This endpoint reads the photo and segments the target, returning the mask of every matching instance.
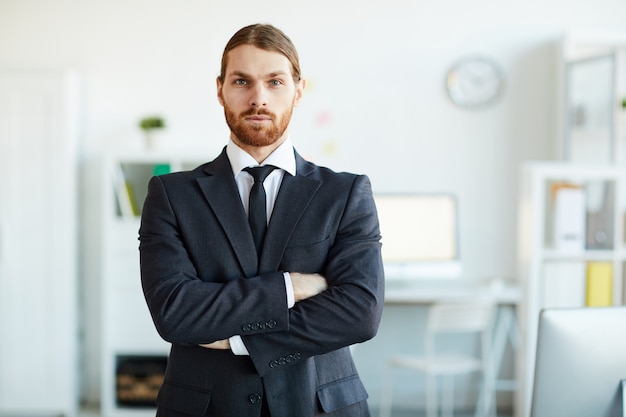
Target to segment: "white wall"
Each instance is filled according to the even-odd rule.
[[[515,201],[517,167],[520,160],[552,158],[555,154],[557,43],[565,30],[583,27],[626,27],[626,3],[612,0],[559,2],[478,0],[473,2],[388,0],[384,2],[333,1],[299,2],[289,1],[239,2],[143,0],[125,1],[0,1],[0,65],[14,68],[73,67],[83,71],[85,83],[84,149],[88,154],[106,148],[139,147],[138,117],[154,112],[165,115],[169,126],[170,146],[205,147],[209,159],[225,143],[227,132],[214,92],[222,47],[236,29],[251,22],[270,22],[287,31],[299,48],[304,74],[311,85],[293,124],[292,135],[302,154],[337,169],[369,173],[377,191],[451,191],[458,195],[461,207],[461,249],[468,277],[515,275]],[[467,111],[456,108],[448,101],[443,85],[446,69],[460,57],[476,53],[490,55],[505,69],[508,89],[500,103],[484,111]],[[326,123],[318,122],[326,114]]]
[[[368,173],[376,191],[451,191],[458,195],[461,211],[461,250],[468,278],[515,277],[517,171],[521,160],[555,158],[558,129],[558,43],[563,33],[573,29],[626,30],[626,3],[622,0],[487,0],[461,1],[455,0],[315,1],[271,0],[267,1],[133,0],[88,1],[80,0],[0,0],[0,66],[11,68],[77,68],[84,75],[84,151],[87,156],[108,149],[141,147],[137,123],[141,116],[155,112],[164,115],[169,125],[169,147],[203,148],[211,159],[226,141],[227,131],[215,94],[215,80],[224,43],[240,26],[257,22],[270,22],[283,29],[299,48],[304,76],[310,82],[302,105],[296,113],[291,133],[301,154],[336,169]],[[478,111],[458,110],[447,99],[443,84],[446,70],[456,60],[468,54],[485,54],[499,62],[507,77],[506,95],[493,107]]]

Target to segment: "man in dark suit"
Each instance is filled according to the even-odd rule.
[[[252,25],[239,30],[226,45],[217,84],[218,96],[232,134],[223,152],[213,161],[187,172],[152,177],[143,210],[140,232],[141,278],[146,301],[159,334],[172,345],[164,382],[157,400],[157,416],[257,417],[369,416],[366,392],[351,357],[349,346],[375,337],[382,313],[384,280],[380,249],[380,232],[370,184],[366,176],[335,172],[303,160],[293,148],[287,131],[293,109],[300,101],[304,87],[295,46],[281,31],[269,25]],[[262,183],[265,191],[263,230],[257,235],[248,223],[254,190],[252,166],[273,166]]]

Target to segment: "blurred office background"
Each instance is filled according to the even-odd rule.
[[[68,313],[77,342],[56,339],[62,332],[47,331],[54,342],[49,348],[74,350],[77,358],[65,372],[76,375],[74,397],[82,404],[99,404],[102,391],[102,302],[98,292],[103,276],[101,228],[94,202],[104,183],[92,165],[128,154],[141,161],[142,155],[190,155],[182,164],[212,160],[227,142],[228,132],[216,95],[215,82],[225,41],[240,27],[256,22],[271,23],[285,31],[298,47],[304,77],[308,82],[303,102],[295,112],[290,135],[302,156],[335,169],[369,174],[376,193],[452,193],[458,202],[459,248],[463,263],[462,277],[448,281],[450,285],[491,281],[498,285],[516,284],[519,278],[517,262],[519,173],[522,162],[530,160],[559,160],[563,158],[564,53],[568,42],[626,44],[626,2],[619,0],[503,0],[284,1],[142,0],[0,0],[0,69],[7,80],[52,74],[64,83],[66,71],[71,71],[72,123],[69,163],[77,164],[71,175],[77,191],[75,200],[65,200],[77,211],[71,234],[75,235],[75,284],[69,283],[67,292],[47,292],[32,300],[24,288],[17,289],[24,304],[20,314],[50,314],[41,306],[47,296],[63,297],[59,303],[77,306]],[[374,408],[378,407],[382,365],[388,355],[415,342],[423,329],[424,305],[391,305],[386,313],[378,338],[354,350]],[[451,101],[446,88],[446,76],[456,62],[470,56],[486,57],[500,68],[505,88],[492,104],[478,108],[462,108]],[[35,145],[21,152],[20,166],[12,166],[0,156],[7,173],[16,176],[62,151],[52,143],[42,150]],[[5,381],[0,368],[0,415],[5,401],[9,415],[21,406],[13,400],[22,396],[37,404],[37,391],[25,397],[27,379]],[[161,115],[167,124],[161,149],[147,151],[138,122],[148,115]],[[19,340],[0,333],[0,364],[9,367],[26,336]],[[0,267],[0,295],[8,314],[8,300],[13,299],[10,267]],[[0,195],[1,232],[10,231],[6,195]],[[2,235],[0,263],[5,263],[13,241]],[[37,377],[25,357],[21,379]],[[512,393],[499,399],[504,411],[513,409]],[[25,190],[11,190],[27,206],[32,196]],[[12,328],[16,315],[0,318],[4,330]],[[35,338],[44,357],[51,339]],[[514,353],[508,352],[505,372],[513,373]],[[406,388],[405,404],[422,402]],[[69,278],[52,275],[41,278],[49,283]],[[55,179],[44,174],[37,180],[40,185]],[[136,304],[137,314],[145,314],[145,305]],[[37,239],[36,230],[21,237]],[[38,262],[23,256],[20,262]],[[3,177],[0,185],[15,180]]]

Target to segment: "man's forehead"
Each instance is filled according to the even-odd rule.
[[[291,64],[287,57],[280,53],[275,51],[262,49],[251,45],[240,45],[229,51],[227,55],[227,74],[240,73],[251,75],[289,74],[291,71]]]

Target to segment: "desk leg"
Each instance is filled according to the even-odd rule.
[[[621,379],[622,397],[622,417],[626,417],[626,379],[623,379],[622,381]]]
[[[490,371],[491,385],[494,391],[494,396],[496,391],[514,391],[518,388],[515,380],[498,380],[499,371],[502,366],[507,341],[509,341],[512,347],[514,352],[517,352],[520,338],[515,315],[514,307],[510,306],[499,306],[492,344],[492,358],[490,366]],[[487,404],[485,410],[490,416],[492,406],[497,415],[497,405],[494,400],[494,404]]]

